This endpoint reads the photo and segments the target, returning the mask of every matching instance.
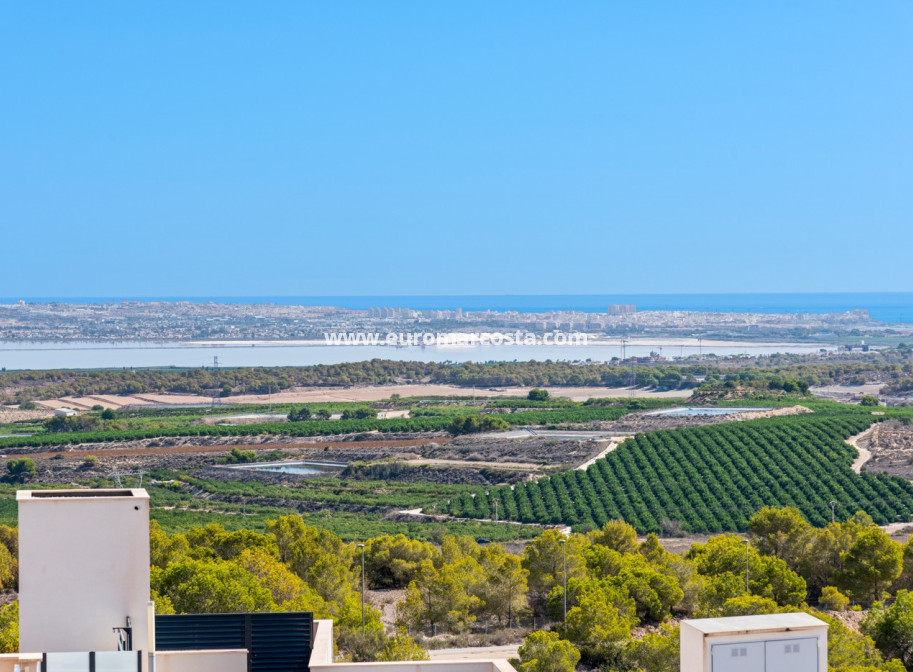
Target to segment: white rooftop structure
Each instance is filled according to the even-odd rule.
[[[827,672],[827,634],[828,624],[806,613],[791,613],[685,620],[681,624],[680,664],[682,672]]]
[[[777,632],[785,629],[790,631],[827,626],[824,622],[804,612],[797,613],[771,614],[688,620],[684,621],[690,627],[707,635],[734,634],[752,632]]]

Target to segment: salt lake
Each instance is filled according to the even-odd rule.
[[[0,367],[7,370],[28,369],[40,370],[57,369],[135,368],[168,367],[193,368],[213,365],[215,357],[222,367],[299,366],[367,361],[375,358],[403,361],[446,362],[528,361],[608,361],[621,355],[621,346],[610,343],[581,345],[474,345],[457,347],[440,345],[399,347],[383,345],[328,345],[321,343],[283,342],[229,343],[80,342],[0,342]],[[642,345],[630,340],[625,349],[626,357],[644,357],[655,351],[668,358],[685,357],[701,353],[722,356],[748,355],[753,356],[781,353],[812,354],[828,348],[815,344],[775,344],[689,345],[673,344],[663,347],[654,342]]]

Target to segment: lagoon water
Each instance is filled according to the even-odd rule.
[[[222,343],[215,344],[130,342],[118,343],[75,342],[69,343],[0,342],[0,367],[11,370],[178,367],[189,368],[211,366],[216,356],[221,367],[294,366],[356,362],[377,358],[404,361],[447,362],[527,361],[608,361],[621,355],[621,346],[613,344],[577,346],[573,345],[477,345],[464,347],[442,346],[413,346],[401,348],[390,346],[308,344],[277,342],[256,344]],[[805,354],[818,352],[822,346],[810,344],[739,344],[719,346],[674,345],[662,347],[629,343],[625,351],[626,356],[647,356],[653,350],[669,358],[702,354],[731,355],[766,355],[780,352]]]
[[[645,415],[686,416],[717,416],[730,415],[738,413],[762,411],[772,410],[772,408],[766,407],[715,407],[711,408],[699,407],[678,407],[680,408],[662,409],[646,413]]]
[[[306,475],[323,474],[331,472],[337,472],[347,466],[341,463],[331,463],[307,461],[295,461],[293,462],[271,463],[265,463],[257,465],[249,465],[235,468],[299,475]]]

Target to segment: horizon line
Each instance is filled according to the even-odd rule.
[[[579,297],[644,296],[763,296],[767,295],[784,296],[819,295],[896,295],[913,294],[913,290],[872,290],[868,291],[794,291],[790,292],[776,291],[714,292],[628,292],[594,293],[445,293],[425,294],[392,293],[370,294],[213,294],[183,295],[110,295],[32,296],[25,295],[0,297],[0,301],[7,300],[50,300],[99,299],[142,300],[244,298],[248,299],[271,298],[393,298],[407,297],[426,298],[461,297]]]

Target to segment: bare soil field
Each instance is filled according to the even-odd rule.
[[[872,453],[872,457],[863,467],[865,471],[880,472],[898,475],[913,480],[913,425],[904,425],[898,421],[888,421],[875,424],[867,441],[860,442],[860,447],[868,449]]]
[[[862,395],[877,396],[885,383],[870,383],[861,385],[839,385],[817,386],[810,388],[810,392],[815,396],[826,399],[843,402],[849,402],[859,399]]]
[[[242,395],[223,398],[218,401],[223,404],[287,404],[329,402],[371,402],[389,399],[394,393],[404,397],[474,396],[483,397],[526,396],[531,387],[485,388],[468,388],[449,385],[416,384],[412,385],[384,385],[342,388],[297,388],[270,395]],[[126,406],[208,404],[212,402],[212,398],[196,395],[166,394],[138,394],[126,396],[102,395],[86,397],[66,397],[35,402],[50,409],[67,406],[85,410],[95,405],[116,409]],[[573,387],[548,387],[551,396],[569,398],[575,401],[584,401],[590,398],[688,398],[691,394],[690,390],[657,391],[633,388]]]
[[[466,462],[513,463],[556,467],[563,466],[569,467],[588,460],[591,456],[599,453],[604,447],[604,442],[567,440],[532,436],[524,438],[504,438],[463,436],[447,443],[435,446],[428,445],[422,453],[422,458]]]
[[[45,419],[53,417],[53,413],[48,410],[22,410],[12,407],[0,406],[0,423],[9,423],[27,420]]]

